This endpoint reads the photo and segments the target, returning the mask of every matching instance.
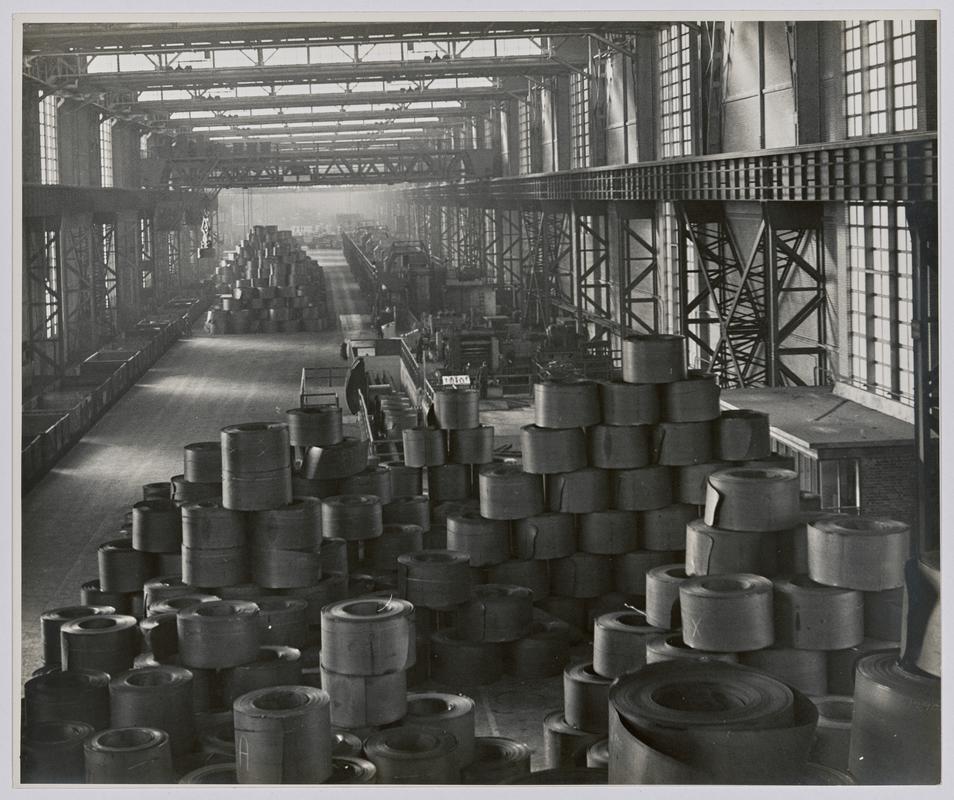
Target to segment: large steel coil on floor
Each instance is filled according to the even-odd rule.
[[[569,658],[570,650],[570,631],[567,624],[558,620],[548,622],[533,621],[525,638],[506,644],[503,651],[503,670],[508,675],[525,679],[534,679],[554,676],[562,672]]]
[[[159,601],[147,609],[147,615],[151,617],[167,613],[177,613],[181,610],[191,607],[195,605],[219,600],[222,599],[215,595],[207,594],[195,591],[189,593],[167,598]]]
[[[459,768],[464,768],[475,760],[475,704],[472,699],[464,695],[435,692],[415,692],[409,694],[407,700],[407,712],[403,724],[439,730],[443,733],[453,735],[458,745],[454,751],[454,759]]]
[[[222,459],[223,505],[227,508],[239,510],[253,510],[278,507],[292,501],[290,447],[287,424],[281,423],[260,422],[229,426],[221,429]]]
[[[600,382],[599,390],[602,424],[615,426],[652,425],[659,421],[659,407],[658,388],[653,384],[639,384],[620,382]]]
[[[374,676],[359,676],[335,673],[322,666],[320,671],[322,686],[331,697],[331,722],[337,727],[355,729],[393,724],[406,715],[407,682],[407,671],[400,671]]]
[[[259,608],[262,628],[261,645],[272,645],[289,646],[298,648],[305,647],[309,642],[311,637],[308,626],[308,601],[301,597],[274,594],[259,596],[252,601]]]
[[[468,429],[452,430],[448,432],[448,456],[451,463],[475,465],[493,462],[494,437],[494,426],[482,425]]]
[[[643,384],[662,384],[685,379],[687,374],[686,365],[686,337],[666,334],[637,334],[626,337],[623,342],[622,363],[623,380],[628,383]]]
[[[150,653],[158,660],[162,660],[174,657],[178,654],[177,612],[168,612],[148,617],[140,621],[139,627],[143,642],[144,651]]]
[[[233,667],[255,660],[262,642],[261,617],[258,605],[247,601],[235,600],[221,600],[196,605],[179,611],[177,623],[180,661],[184,666],[211,669]]]
[[[546,475],[546,495],[548,510],[555,512],[583,514],[607,510],[610,505],[610,472],[592,467],[585,467],[575,471]]]
[[[186,481],[194,483],[220,483],[222,479],[222,458],[221,443],[216,441],[191,443],[184,446],[184,463],[183,476]]]
[[[111,728],[140,727],[155,728],[165,731],[169,736],[170,748],[174,757],[179,757],[192,750],[195,737],[192,674],[188,669],[167,665],[160,665],[153,667],[143,667],[129,670],[112,677],[110,685]]]
[[[602,424],[593,426],[587,430],[587,438],[589,462],[593,467],[604,469],[633,469],[647,466],[650,462],[650,447],[651,427],[646,425],[636,426],[612,426]],[[526,454],[524,460],[526,466]]]
[[[620,678],[610,690],[609,782],[616,784],[790,784],[805,768],[817,718],[815,707],[805,696],[762,672],[731,664],[682,662],[652,665]]]
[[[292,476],[293,495],[301,497],[303,496],[321,498],[336,495],[340,493],[338,489],[340,482],[336,479],[307,479],[301,470],[303,467],[298,471],[293,471]]]
[[[941,681],[936,677],[907,671],[897,663],[899,651],[893,650],[868,654],[858,661],[855,680],[854,701],[848,769],[860,784],[937,784],[941,778]]]
[[[709,475],[704,519],[707,525],[731,530],[767,532],[790,529],[797,524],[799,509],[799,473],[788,470],[762,470],[747,468],[730,468]]]
[[[510,548],[510,526],[505,520],[488,519],[473,511],[463,510],[448,516],[446,521],[447,533],[447,549],[467,554],[473,567],[481,567],[501,563],[509,558]]]
[[[61,662],[61,640],[60,633],[62,626],[71,620],[98,615],[108,615],[117,613],[115,607],[103,605],[95,606],[89,605],[63,607],[44,611],[41,615],[40,621],[41,643],[43,655],[43,664],[50,666],[59,666]]]
[[[312,497],[294,497],[292,502],[279,508],[255,511],[249,515],[250,525],[249,531],[252,548],[260,550],[270,548],[290,550],[312,550],[320,546],[322,539],[322,531],[323,501]]]
[[[211,501],[203,501],[184,505],[180,510],[182,521],[182,542],[184,546],[196,549],[219,549],[244,548],[246,544],[247,526],[248,516],[242,512],[226,509],[220,503]]]
[[[577,537],[573,515],[548,512],[517,520],[512,525],[512,545],[515,557],[521,559],[533,559],[546,560],[571,556],[577,549]]]
[[[139,647],[139,636],[136,618],[128,615],[100,614],[71,620],[62,625],[60,631],[62,668],[67,671],[80,669],[99,671],[114,675],[131,668]]]
[[[475,755],[471,764],[462,770],[461,776],[463,784],[480,785],[500,784],[511,779],[524,777],[530,774],[531,750],[525,743],[502,737],[479,737],[475,739]]]
[[[684,423],[716,420],[720,415],[719,398],[720,390],[714,374],[690,370],[686,379],[670,382],[660,386],[660,410],[662,419],[669,422],[680,422]]]
[[[408,601],[395,598],[390,600],[367,598],[357,598],[327,605],[321,612],[322,666],[332,671],[345,674],[373,676],[410,669],[415,664],[415,621],[414,606]]]
[[[380,498],[370,495],[340,495],[323,499],[321,503],[322,515],[322,530],[327,537],[343,539],[347,541],[357,541],[379,537],[383,531],[382,507]]]
[[[212,482],[192,482],[187,480],[183,474],[171,476],[170,481],[172,489],[172,501],[178,506],[188,503],[197,502],[204,500],[221,500],[223,491],[223,485],[220,477],[218,481]]]
[[[860,644],[864,637],[864,603],[862,594],[857,591],[817,584],[804,575],[787,578],[774,579],[774,595],[775,637],[777,646],[811,650],[841,650]]]
[[[733,463],[724,461],[712,461],[702,463],[673,468],[673,497],[675,502],[701,506],[705,504],[709,476],[713,473],[731,467]]]
[[[712,460],[712,422],[662,422],[653,428],[652,457],[653,462],[662,465],[678,467],[699,464]]]
[[[743,572],[770,576],[776,573],[776,536],[769,532],[747,531],[733,531],[707,525],[702,518],[690,521],[686,527],[686,571],[690,576],[713,575]]]
[[[612,508],[625,510],[642,511],[665,507],[672,504],[672,471],[666,466],[654,465],[642,468],[629,470],[614,470],[610,472],[610,500]]]
[[[441,429],[422,427],[401,430],[404,453],[404,462],[407,466],[416,467],[442,466],[446,461],[446,433]]]
[[[535,425],[527,425],[520,428],[522,462],[524,471],[533,474],[544,474],[564,472],[580,469],[587,465],[586,436],[582,428],[568,428],[564,429],[546,428]]]
[[[271,687],[300,684],[302,671],[301,651],[296,648],[276,645],[267,645],[260,648],[257,660],[225,670],[223,676],[223,700],[230,705],[239,697],[251,691]]]
[[[657,550],[684,551],[687,545],[687,525],[698,516],[697,507],[689,504],[677,503],[666,507],[639,512],[637,516],[641,548],[648,550]]]
[[[112,593],[124,593],[141,592],[143,584],[150,578],[155,576],[156,565],[155,554],[134,550],[131,540],[123,539],[115,539],[104,543],[97,548],[97,557],[99,572],[99,583],[102,591]]]
[[[534,421],[537,426],[545,428],[565,428],[586,427],[597,424],[601,421],[598,385],[590,380],[576,379],[554,379],[541,382],[535,384],[533,393]]]
[[[605,732],[588,732],[569,725],[564,716],[563,708],[547,713],[543,723],[544,735],[544,763],[548,770],[572,768],[585,766],[587,749],[605,736]]]
[[[823,584],[867,591],[879,591],[904,585],[904,564],[908,556],[910,529],[906,523],[879,517],[861,517],[838,515],[817,520],[807,525],[809,574],[812,579]]]
[[[30,678],[24,685],[24,715],[28,725],[47,722],[57,723],[74,721],[87,724],[95,730],[101,730],[109,726],[109,675],[101,671],[76,669],[71,671],[53,671]]]
[[[84,741],[93,733],[93,727],[86,723],[75,721],[49,721],[25,725],[20,740],[20,779],[22,783],[85,783]]]
[[[541,600],[549,595],[550,591],[548,566],[546,562],[541,560],[529,560],[508,559],[508,560],[492,566],[486,570],[487,584],[506,584],[525,587],[530,590],[533,602]]]
[[[638,550],[612,556],[613,586],[614,590],[626,595],[645,596],[647,589],[646,576],[649,571],[656,567],[673,562],[678,556],[676,552],[666,551],[658,551]]]
[[[589,598],[596,597],[603,593],[612,583],[612,559],[607,556],[578,552],[568,557],[554,560],[550,563],[551,573],[551,591],[556,595],[575,598]]]
[[[511,642],[522,638],[529,633],[533,615],[532,594],[528,588],[514,585],[494,584],[484,584],[473,587],[473,597],[457,610],[457,631],[459,636],[468,641],[491,642]]]
[[[646,615],[645,620],[648,625],[663,629],[675,629],[681,625],[681,615],[679,603],[679,585],[688,578],[684,563],[662,564],[651,569],[646,574]]]
[[[382,784],[451,784],[459,782],[459,768],[456,758],[457,744],[453,735],[434,729],[422,728],[411,725],[402,725],[372,734],[365,743],[365,755],[377,768],[378,782]]]
[[[467,554],[446,550],[424,550],[416,553],[401,554],[398,559],[398,594],[414,604],[433,609],[450,609],[470,599],[471,583],[469,561]]]
[[[774,641],[773,606],[773,589],[771,581],[761,576],[740,573],[692,578],[682,583],[679,588],[683,638],[690,647],[719,652],[736,652],[760,649],[772,645]]]
[[[342,413],[340,408],[329,405],[289,409],[285,412],[291,446],[300,447],[326,447],[340,443],[343,439],[342,426]]]
[[[306,621],[309,626],[320,626],[320,610],[329,603],[345,599],[348,593],[348,577],[344,574],[331,573],[325,576],[314,586],[288,588],[281,591],[282,596],[295,597],[306,601]]]
[[[594,669],[592,663],[578,663],[567,667],[564,671],[564,717],[567,723],[578,729],[596,733],[606,733],[608,726],[607,714],[608,702],[608,691],[613,679],[598,674]]]
[[[332,760],[332,776],[324,783],[335,785],[358,784],[372,784],[377,783],[377,769],[373,763],[364,758],[356,756],[334,756]]]
[[[384,524],[411,524],[418,525],[425,533],[431,529],[431,510],[428,496],[420,494],[418,495],[398,496],[393,498],[391,502],[382,508],[382,518]]]
[[[171,500],[172,494],[172,487],[170,481],[164,481],[160,482],[154,482],[142,485],[142,498],[144,501],[157,500]]]
[[[382,466],[388,467],[391,486],[391,498],[419,495],[423,493],[423,473],[421,468],[407,466],[401,461],[382,462]]]
[[[190,771],[179,779],[180,784],[230,785],[238,783],[236,772],[236,763],[230,762],[208,764]]]
[[[578,547],[580,551],[597,554],[610,555],[624,553],[638,548],[640,539],[637,524],[636,514],[630,511],[613,510],[588,513],[579,515]]]
[[[160,729],[137,727],[109,729],[97,732],[85,741],[84,748],[86,783],[156,784],[171,783],[175,782],[168,734]]]
[[[248,580],[250,575],[248,550],[244,547],[214,549],[204,548],[193,548],[183,545],[181,555],[183,578],[192,585],[203,587],[240,584]]]
[[[321,783],[332,775],[330,702],[328,692],[308,686],[282,686],[255,690],[240,697],[233,703],[238,783],[289,784]]]
[[[523,472],[519,466],[512,464],[491,464],[480,467],[479,478],[480,515],[490,519],[511,520],[534,516],[544,512],[543,482],[542,477]]]
[[[742,462],[771,457],[771,442],[769,416],[765,413],[744,409],[723,411],[714,424],[714,442],[715,458],[732,462]]]
[[[339,480],[360,473],[368,464],[368,443],[352,437],[345,437],[339,442],[332,445],[308,447],[304,454],[301,471],[303,476],[309,480]]]
[[[438,427],[447,430],[472,429],[479,425],[479,392],[475,389],[452,387],[448,387],[434,391],[434,409]]]
[[[469,465],[451,463],[427,468],[427,481],[428,495],[432,504],[467,500],[471,493],[471,469]]]
[[[343,479],[339,482],[339,489],[338,494],[345,495],[370,495],[377,496],[383,505],[391,502],[392,498],[390,468],[382,465],[369,465],[362,472]]]
[[[773,647],[739,653],[739,663],[762,671],[774,677],[789,686],[811,696],[823,694],[827,691],[827,660],[825,651]]]
[[[848,770],[850,739],[853,711],[853,697],[845,695],[819,695],[811,698],[818,711],[818,721],[815,737],[810,755],[811,761],[841,770]]]
[[[423,549],[423,530],[419,525],[407,524],[384,524],[382,536],[366,541],[365,546],[365,561],[371,570],[378,573],[395,571],[398,567],[398,558],[401,554],[417,552]]]
[[[900,633],[901,649],[901,661],[906,667],[919,669],[931,675],[941,678],[941,618],[942,606],[940,598],[940,553],[936,550],[922,553],[919,557],[909,560],[905,567],[905,583],[902,608],[902,628]]]
[[[843,650],[826,652],[828,685],[827,693],[836,694],[852,695],[854,690],[856,665],[860,659],[866,655],[877,651],[893,649],[898,647],[898,643],[868,638],[865,638],[860,645]]]
[[[644,616],[628,610],[607,613],[596,618],[594,626],[593,641],[593,668],[597,674],[611,679],[645,666],[646,661],[646,639],[658,635],[661,630],[647,625]]]
[[[503,646],[496,643],[466,641],[458,636],[454,630],[446,630],[433,632],[430,637],[431,647],[431,680],[454,689],[484,685],[496,682],[503,675]]]

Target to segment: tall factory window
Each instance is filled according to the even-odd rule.
[[[519,169],[522,174],[528,174],[532,172],[532,118],[533,114],[532,101],[532,93],[528,93],[527,101],[519,102]]]
[[[663,158],[691,155],[693,151],[692,121],[691,38],[690,30],[686,25],[677,23],[669,25],[659,32],[659,63],[661,82],[661,150]]]
[[[914,20],[877,20],[864,22],[846,22],[844,29],[846,115],[848,136],[862,136],[909,131],[917,129],[917,105],[915,24]]]
[[[849,297],[850,381],[862,388],[909,405],[913,404],[912,275],[912,246],[903,205],[897,204],[850,204],[848,210],[850,292]]]
[[[106,117],[100,122],[99,131],[100,159],[101,171],[101,187],[113,187],[113,159],[112,136],[112,129],[113,119]]]
[[[40,98],[39,103],[40,164],[41,176],[41,182],[45,184],[54,184],[59,183],[57,140],[57,98],[53,95],[47,95]]]
[[[149,153],[149,138],[150,134],[147,134],[140,136],[139,145],[139,150],[140,158],[143,159],[147,158]]]
[[[588,76],[580,73],[572,73],[570,77],[571,163],[571,168],[586,167],[590,166],[590,144],[589,105],[590,89]]]

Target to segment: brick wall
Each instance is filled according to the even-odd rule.
[[[915,524],[917,495],[916,478],[916,459],[913,447],[898,454],[861,458],[861,487],[862,515],[880,515],[906,522],[911,524]]]

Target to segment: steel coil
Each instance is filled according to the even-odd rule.
[[[745,468],[730,468],[709,475],[704,519],[707,525],[730,530],[763,532],[790,529],[797,524],[799,509],[799,478],[796,472],[788,470],[768,470]]]
[[[389,461],[382,464],[389,469],[390,486],[392,499],[400,497],[420,495],[423,493],[423,474],[421,468],[411,467],[399,461]]]
[[[255,690],[236,699],[233,704],[234,716],[237,779],[240,784],[254,783],[273,784],[303,784],[320,783],[328,779],[332,774],[330,700],[327,692],[313,687],[288,685]]]
[[[140,593],[144,582],[155,575],[155,555],[133,549],[132,541],[123,539],[116,539],[103,543],[97,550],[97,558],[99,569],[99,584],[102,591],[112,593]]]
[[[223,477],[227,474],[237,478],[252,478],[262,473],[269,473],[290,469],[290,447],[288,426],[284,423],[264,422],[254,422],[228,426],[221,429],[220,435]]]
[[[676,664],[653,664],[619,679],[610,690],[609,751],[609,782],[616,784],[779,784],[789,783],[804,771],[817,719],[815,707],[805,696],[762,672],[732,664],[683,662]]]
[[[935,677],[941,678],[941,618],[942,606],[940,598],[940,551],[929,551],[920,554],[918,558],[909,560],[905,567],[905,585],[902,604],[902,625],[899,637],[901,644],[901,663],[909,668],[915,668]],[[866,613],[866,629],[892,631],[894,627],[869,624]]]
[[[826,695],[811,697],[818,711],[818,722],[810,756],[812,762],[844,771],[848,771],[850,740],[853,711],[853,697],[845,695]]]
[[[544,763],[547,770],[562,769],[585,766],[587,749],[606,735],[602,733],[583,731],[568,724],[565,719],[563,709],[548,712],[544,719],[543,726],[544,750]]]
[[[311,480],[303,476],[302,472],[292,472],[292,479],[293,495],[297,497],[314,497],[319,499],[340,494],[339,489],[339,481],[334,479],[317,479]]]
[[[260,648],[258,656],[254,661],[225,670],[223,676],[223,700],[231,706],[237,698],[251,691],[273,687],[295,685],[300,684],[302,668],[301,659],[301,651],[296,648],[276,645],[267,645]]]
[[[457,633],[460,638],[474,642],[511,642],[522,638],[529,633],[533,614],[532,595],[529,589],[520,586],[499,584],[486,584],[473,587],[472,598],[457,610]]]
[[[453,629],[434,631],[430,637],[431,662],[430,667],[431,679],[441,685],[457,690],[463,687],[472,687],[490,684],[499,680],[503,673],[503,646],[497,643],[485,642],[473,642],[461,639]]]
[[[342,574],[347,575],[349,571],[348,546],[347,541],[337,538],[323,537],[319,551],[323,574]]]
[[[473,785],[490,785],[502,783],[510,779],[524,777],[530,774],[531,750],[526,744],[507,738],[495,737],[479,737],[475,739],[475,754],[472,763],[462,770],[461,777],[463,783]]]
[[[305,450],[301,471],[303,477],[309,480],[339,480],[360,473],[368,465],[368,444],[358,439],[346,436],[338,443],[331,445],[310,447]]]
[[[332,761],[332,775],[324,784],[340,785],[359,784],[372,784],[377,783],[377,769],[373,763],[361,757],[348,755],[349,756],[333,756]]]
[[[648,572],[655,567],[671,563],[677,558],[677,553],[668,551],[657,551],[637,550],[618,555],[612,557],[613,588],[618,592],[628,595],[645,596],[647,589],[646,577]]]
[[[323,608],[321,614],[322,666],[331,671],[344,674],[374,676],[411,668],[415,662],[415,618],[413,605],[405,600],[395,599],[384,600],[359,598],[330,604]]]
[[[131,668],[139,647],[139,638],[136,618],[128,615],[107,614],[76,618],[64,623],[60,628],[61,662],[63,670],[88,670],[106,672],[112,676]]]
[[[340,408],[329,405],[307,407],[290,409],[285,412],[291,447],[328,447],[339,443],[343,440],[342,413]]]
[[[384,524],[382,536],[367,541],[365,545],[365,560],[370,569],[375,573],[395,571],[398,566],[398,558],[401,554],[417,552],[423,549],[423,531],[420,526],[409,524]]]
[[[545,474],[563,472],[584,468],[587,464],[586,447],[586,437],[582,428],[553,429],[540,427],[536,425],[525,425],[520,430],[523,471],[534,474]]]
[[[908,671],[898,664],[899,650],[871,653],[858,660],[856,671],[848,769],[860,784],[938,784],[941,778],[941,681],[936,677]]]
[[[154,728],[128,727],[109,729],[97,732],[87,739],[84,744],[86,783],[157,784],[174,783],[171,751],[168,733]]]
[[[539,560],[519,560],[511,559],[489,567],[486,572],[488,584],[505,584],[524,587],[530,590],[533,602],[537,602],[549,595],[549,571],[546,562]]]
[[[253,602],[259,608],[262,631],[261,638],[261,645],[276,645],[302,648],[309,644],[311,637],[308,625],[307,601],[301,597],[273,595],[266,595],[255,598]]]
[[[777,539],[773,534],[754,531],[735,531],[709,526],[702,518],[690,522],[686,528],[686,572],[691,576],[713,575],[744,572],[770,576],[775,575],[777,567],[776,552]]]
[[[382,512],[383,524],[411,524],[419,526],[425,533],[431,529],[431,521],[430,502],[426,495],[395,496],[390,503],[383,507]]]
[[[904,566],[909,549],[910,527],[905,523],[878,517],[859,517],[840,515],[823,518],[808,524],[807,531],[809,574],[813,580],[823,584],[867,591],[880,591],[904,585]]]
[[[642,511],[665,507],[672,504],[672,472],[668,467],[657,465],[630,470],[614,470],[610,472],[610,495],[612,508],[624,510]]]
[[[607,556],[578,552],[568,557],[554,560],[550,563],[551,590],[554,594],[568,597],[585,599],[599,596],[612,582],[612,559]]]
[[[117,613],[115,608],[111,606],[104,606],[83,605],[63,607],[45,611],[41,614],[40,621],[41,644],[44,665],[57,666],[61,665],[61,646],[60,631],[63,625],[71,620],[98,615],[113,615]]]
[[[593,744],[587,749],[586,762],[586,767],[596,769],[607,770],[609,759],[609,743],[608,739],[603,739]]]
[[[198,604],[216,601],[222,599],[215,595],[201,593],[196,591],[189,592],[191,593],[166,598],[158,601],[147,609],[147,616],[155,616],[167,613],[177,613],[181,610],[188,608]]]
[[[592,663],[581,663],[568,666],[564,671],[563,677],[564,693],[564,718],[568,724],[578,729],[596,733],[606,733],[608,726],[607,712],[608,706],[608,693],[612,680],[596,673]]]
[[[512,464],[491,464],[480,467],[479,478],[480,515],[489,519],[508,520],[534,516],[544,512],[543,485],[543,479],[539,476],[523,472],[519,466]]]
[[[555,512],[583,514],[607,510],[610,505],[610,484],[608,471],[590,467],[546,476],[546,495],[548,510]]]
[[[261,615],[258,606],[251,602],[236,600],[222,600],[195,605],[180,611],[177,620],[180,660],[184,666],[211,669],[217,669],[237,666],[255,660],[262,642]]]
[[[479,392],[475,389],[456,387],[446,387],[434,392],[434,409],[438,427],[447,430],[472,429],[479,425]]]
[[[659,635],[662,631],[646,624],[645,617],[632,611],[614,611],[597,617],[594,624],[593,643],[593,668],[598,675],[611,679],[645,666],[646,660],[646,640],[651,636]]]
[[[448,550],[424,550],[417,553],[402,554],[398,559],[398,594],[415,605],[436,609],[449,609],[469,600],[471,590],[469,560],[467,554]]]
[[[448,431],[448,457],[451,463],[474,465],[486,464],[493,462],[494,436],[494,426],[479,425],[473,428]]]
[[[190,585],[183,581],[181,577],[173,576],[159,576],[148,580],[143,585],[143,593],[144,605],[146,609],[162,601],[195,593],[194,585]]]
[[[86,723],[75,721],[48,721],[25,725],[20,736],[20,781],[25,784],[42,783],[85,783],[84,741],[93,733],[93,727]]]
[[[172,494],[171,482],[165,481],[161,482],[155,482],[142,485],[142,498],[145,501],[158,500],[171,500]]]
[[[182,522],[182,542],[184,546],[197,549],[242,548],[246,545],[246,528],[247,516],[241,512],[227,509],[217,502],[204,501],[185,505],[180,510]]]
[[[687,525],[697,517],[697,506],[677,503],[663,508],[639,512],[637,519],[641,548],[646,550],[683,551],[687,546]]]
[[[513,551],[516,558],[544,560],[566,557],[577,551],[577,537],[573,515],[548,512],[517,520],[511,525]]]
[[[752,667],[773,676],[787,685],[800,691],[809,696],[815,696],[827,693],[827,660],[825,651],[773,647],[739,654],[739,663]]]
[[[191,585],[205,587],[239,584],[248,580],[251,574],[249,563],[249,553],[245,547],[212,549],[206,548],[193,548],[182,545],[181,557],[183,578]]]
[[[171,476],[170,482],[172,489],[172,501],[178,507],[185,504],[208,500],[220,502],[223,494],[223,485],[220,478],[215,482],[190,482],[182,474]]]
[[[564,621],[555,620],[550,622],[533,621],[526,636],[516,641],[507,643],[503,650],[503,671],[508,675],[523,679],[536,679],[554,676],[562,673],[570,654],[570,629]]]
[[[761,649],[772,645],[774,641],[772,583],[765,577],[739,573],[714,576],[692,578],[682,583],[679,588],[683,638],[690,647],[717,652],[736,652]]]
[[[716,420],[720,415],[719,398],[720,390],[714,374],[690,370],[686,379],[669,382],[659,387],[661,419],[668,422],[686,423]]]
[[[237,784],[236,763],[230,762],[208,764],[190,771],[179,779],[179,784],[195,784],[224,785]]]
[[[111,728],[128,728],[135,727],[156,728],[168,734],[170,747],[173,757],[179,757],[191,751],[195,737],[192,674],[189,670],[177,666],[160,665],[153,667],[143,667],[129,670],[114,676],[110,682]]]
[[[175,657],[178,652],[177,612],[167,612],[149,617],[139,622],[140,633],[142,637],[144,650],[152,655],[159,661]]]
[[[853,695],[855,680],[855,672],[857,663],[863,656],[876,651],[897,648],[899,643],[873,639],[865,638],[862,643],[854,647],[836,651],[826,651],[828,694]]]
[[[533,393],[534,421],[537,426],[544,428],[567,428],[586,427],[599,423],[601,419],[598,385],[590,380],[576,379],[554,380],[535,383]]]
[[[294,497],[291,503],[278,508],[252,512],[249,516],[250,525],[249,530],[251,547],[258,549],[313,550],[319,547],[322,541],[323,525],[323,501],[312,497]]]
[[[601,418],[604,425],[624,426],[651,425],[659,421],[660,412],[657,386],[650,384],[639,384],[620,382],[600,382],[599,393],[601,409]]]
[[[587,430],[587,438],[589,462],[592,466],[604,469],[633,469],[650,465],[650,448],[651,426],[645,425],[623,426],[612,426],[602,424],[593,426]],[[526,455],[524,461],[526,468]]]
[[[576,642],[582,638],[582,632],[587,629],[587,616],[588,606],[587,599],[560,595],[552,593],[537,604],[545,613],[568,625]],[[551,592],[555,589],[551,576]]]
[[[320,555],[316,550],[268,547],[251,549],[251,577],[258,586],[270,589],[304,588],[318,584],[322,576]]]
[[[392,502],[390,467],[381,465],[368,465],[362,472],[343,479],[339,482],[339,495],[370,495],[378,497],[383,505]]]
[[[777,578],[774,582],[775,637],[777,646],[809,650],[841,650],[860,644],[865,635],[864,620],[864,601],[861,593],[853,590],[824,586],[814,582],[806,576],[796,576],[789,578]]]
[[[407,671],[400,671],[374,676],[360,676],[335,673],[322,666],[320,671],[322,686],[331,697],[331,723],[338,727],[354,729],[388,725],[402,719],[406,713],[407,683]]]
[[[652,453],[652,462],[661,465],[678,467],[704,463],[712,460],[712,422],[662,422],[653,428]]]
[[[223,470],[222,503],[224,508],[241,511],[253,511],[279,507],[292,502],[291,473],[289,467],[273,471],[257,473],[254,477],[240,476]]]
[[[456,755],[458,745],[453,735],[435,729],[421,728],[411,725],[403,725],[374,733],[368,738],[365,745],[366,757],[376,766],[379,784],[448,784],[459,783],[459,768]]]
[[[357,541],[378,537],[383,533],[382,507],[380,498],[370,495],[341,495],[323,499],[321,503],[322,515],[322,527],[324,534],[330,538],[337,538],[349,541]]]
[[[184,463],[183,476],[186,481],[197,483],[220,483],[222,479],[222,456],[221,443],[216,441],[191,443],[184,446]]]
[[[709,476],[713,473],[733,466],[730,462],[722,461],[713,461],[679,467],[673,470],[674,482],[674,488],[673,497],[676,502],[700,506],[705,505]]]
[[[623,341],[622,364],[623,380],[628,383],[643,384],[662,384],[685,379],[687,374],[686,367],[686,337],[666,334],[634,334],[626,337]]]
[[[762,412],[743,409],[722,412],[714,425],[714,445],[716,458],[731,462],[745,462],[771,457],[771,442],[769,416]]]
[[[467,554],[470,560],[470,566],[479,567],[501,563],[509,558],[510,548],[510,526],[505,520],[488,519],[473,511],[462,511],[448,516],[446,521],[447,533],[447,549]]]
[[[427,491],[431,503],[437,504],[448,502],[467,500],[471,493],[471,468],[467,465],[451,463],[427,468]]]
[[[597,554],[608,555],[621,554],[638,548],[640,539],[638,531],[636,513],[629,511],[614,510],[587,513],[579,516],[578,546],[580,551]]]
[[[427,467],[444,465],[446,458],[446,433],[440,429],[421,427],[417,427],[402,430],[402,436],[405,465],[413,467]]]
[[[334,758],[343,757],[360,757],[363,753],[363,740],[358,736],[345,730],[335,730],[333,733],[333,747],[332,754]]]
[[[320,626],[321,619],[320,612],[325,605],[345,599],[348,593],[348,575],[331,573],[322,578],[319,582],[312,586],[300,587],[293,587],[282,590],[282,596],[296,597],[306,602],[306,623],[313,630],[315,626]]]
[[[651,626],[663,629],[672,629],[679,628],[681,624],[681,612],[679,602],[679,585],[688,578],[684,563],[658,565],[646,572],[646,623]]]
[[[24,685],[24,714],[27,724],[76,722],[87,724],[95,730],[101,730],[109,726],[109,674],[95,670],[76,669],[68,671],[56,670],[30,678]]]
[[[455,738],[457,746],[454,751],[454,759],[460,770],[472,763],[476,758],[475,727],[475,704],[472,699],[464,695],[435,692],[414,692],[407,696],[407,713],[402,723],[418,727],[438,730]]]

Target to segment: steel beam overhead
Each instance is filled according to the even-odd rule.
[[[463,118],[479,116],[490,113],[490,103],[485,104],[470,104],[466,107],[450,107],[431,110],[427,109],[405,108],[391,109],[383,108],[340,111],[304,113],[256,115],[246,114],[224,114],[206,117],[182,118],[172,118],[167,121],[168,127],[183,130],[226,125],[238,129],[253,129],[258,126],[304,123],[341,122],[364,120],[387,122],[391,121],[429,119],[439,116],[441,120]]]

